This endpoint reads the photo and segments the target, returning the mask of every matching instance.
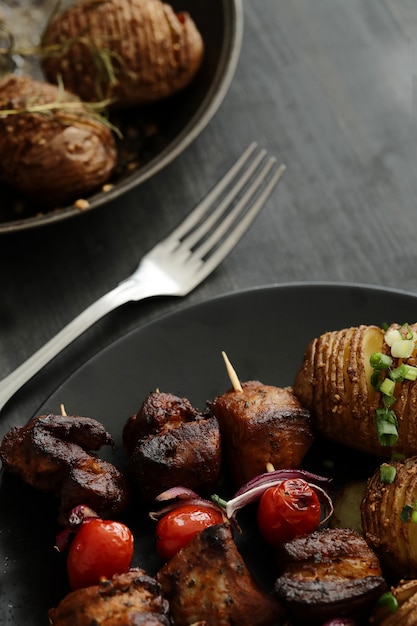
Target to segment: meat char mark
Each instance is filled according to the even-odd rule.
[[[279,601],[260,589],[252,577],[235,544],[229,524],[220,524],[206,529],[194,536],[190,543],[177,553],[158,573],[156,577],[162,588],[163,595],[169,600],[170,612],[175,624],[185,626],[200,623],[210,626],[224,626],[238,624],[242,626],[276,626],[285,615],[285,611]]]
[[[187,399],[178,397],[170,393],[154,392],[146,398],[138,414],[129,418],[125,426],[123,436],[124,445],[129,455],[129,472],[138,494],[146,501],[152,501],[159,494],[169,488],[180,485],[204,494],[209,493],[215,489],[220,475],[221,457],[221,450],[219,426],[215,417],[202,415]]]
[[[168,611],[168,602],[162,597],[159,584],[138,567],[124,574],[115,575],[111,580],[103,580],[100,585],[92,586],[71,592],[64,598],[56,608],[51,608],[48,614],[51,626],[167,626],[171,624]]]
[[[236,486],[241,486],[252,478],[265,472],[267,464],[271,463],[276,469],[299,467],[314,439],[310,427],[310,416],[308,411],[303,408],[293,394],[291,389],[265,385],[258,381],[249,381],[242,384],[243,391],[231,390],[219,396],[208,405],[210,411],[217,419],[219,423],[223,447],[230,471]]]
[[[0,446],[0,457],[5,468],[33,487],[41,491],[51,493],[60,500],[60,521],[65,524],[68,512],[75,506],[82,504],[88,505],[101,516],[115,517],[125,509],[128,498],[128,486],[123,474],[110,463],[99,458],[90,451],[97,451],[104,445],[113,445],[113,439],[100,422],[87,417],[55,415],[50,414],[32,418],[25,426],[12,428],[6,433]]]
[[[367,616],[381,594],[385,591],[386,587],[378,559],[362,537],[354,530],[342,528],[335,529],[323,529],[295,539],[283,545],[278,554],[278,562],[284,573],[276,580],[275,589],[278,597],[288,605],[296,623],[321,624],[333,617],[363,618]]]

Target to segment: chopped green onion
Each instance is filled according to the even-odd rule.
[[[395,414],[391,409],[385,408],[379,408],[375,410],[376,420],[376,427],[379,443],[384,446],[394,446],[398,439],[397,422]]]
[[[409,365],[405,365],[407,371],[404,377],[407,380],[413,381],[417,380],[417,367]]]
[[[384,338],[387,345],[391,347],[395,341],[398,341],[402,339],[402,336],[399,330],[391,328],[385,334]]]
[[[393,613],[397,611],[399,607],[398,602],[396,598],[393,594],[392,592],[385,592],[385,593],[381,595],[377,602],[378,606],[386,606],[392,614]]]
[[[391,353],[394,358],[403,358],[407,359],[411,356],[413,352],[415,347],[414,340],[410,339],[400,339],[402,340],[395,341],[391,347]]]
[[[405,459],[406,457],[406,455],[402,453],[396,452],[398,453],[393,453],[391,456],[391,460],[394,461],[401,461]]]
[[[388,464],[382,464],[380,467],[380,481],[383,483],[391,484],[394,480],[396,475],[396,468]]]
[[[413,523],[417,523],[417,511],[414,510],[411,515],[411,520]]]
[[[391,366],[392,362],[392,358],[388,355],[378,352],[376,352],[371,355],[370,360],[370,366],[377,370],[382,370],[387,369]]]
[[[406,322],[401,326],[400,331],[401,334],[404,339],[407,340],[413,339],[413,333],[410,327],[409,323]]]
[[[395,382],[389,378],[387,376],[382,382],[380,386],[380,392],[388,396],[393,396],[393,395],[395,388]]]
[[[370,381],[373,388],[377,391],[379,391],[382,380],[382,376],[380,371],[375,369],[373,373],[372,373]]]
[[[387,408],[389,408],[396,402],[396,398],[393,396],[384,395],[383,398],[384,406]]]
[[[394,369],[389,372],[389,376],[393,381],[397,382],[401,382],[405,379],[407,372],[407,370],[409,366],[404,363],[401,364],[401,365]]]
[[[412,518],[413,508],[409,505],[405,505],[402,510],[400,516],[401,521],[406,522],[410,522],[411,518]]]

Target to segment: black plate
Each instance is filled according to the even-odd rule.
[[[137,411],[147,394],[155,388],[188,397],[197,407],[204,408],[206,402],[230,387],[221,356],[222,349],[227,352],[241,380],[258,379],[265,383],[279,386],[290,385],[310,339],[326,331],[363,323],[414,322],[417,318],[417,295],[361,285],[295,284],[271,286],[227,295],[177,311],[133,331],[100,353],[67,379],[35,413],[59,412],[62,402],[68,414],[85,415],[102,421],[117,441],[118,447],[114,453],[102,454],[123,468],[124,456],[120,446],[121,432],[126,419]],[[62,558],[53,551],[56,511],[49,498],[41,496],[3,472],[0,484],[0,623],[30,626],[47,624],[46,611],[60,599],[67,589]],[[135,563],[153,573],[159,565],[154,553],[152,525],[137,511],[129,513],[129,521],[138,538]],[[353,469],[368,473],[363,456],[350,452],[344,457],[333,447],[324,454],[326,462],[332,454],[337,461],[339,473],[351,479]],[[320,449],[312,459],[315,471],[321,470],[322,453]],[[241,547],[250,561],[254,545],[252,539]]]
[[[88,198],[88,211],[103,205],[139,185],[164,168],[176,158],[195,140],[217,111],[225,96],[232,80],[239,57],[243,30],[243,15],[242,0],[173,0],[168,3],[177,11],[188,11],[196,23],[205,42],[205,55],[203,65],[195,80],[187,89],[168,101],[130,112],[124,123],[136,129],[139,138],[134,145],[128,145],[129,152],[137,153],[138,167],[132,172],[125,163],[120,162],[117,175],[112,182],[115,186],[106,193],[100,192]],[[29,229],[65,219],[84,213],[72,205],[57,210],[36,214],[42,209],[21,198],[17,200],[15,192],[1,186],[0,191],[0,233]],[[5,0],[4,13],[11,21],[14,33],[20,34],[22,28],[39,28],[39,20],[48,18],[44,5],[50,10],[51,0],[38,0],[35,12],[28,8],[25,0]],[[39,79],[37,68],[28,62],[26,70]],[[148,138],[145,130],[148,124],[157,129],[157,133]],[[21,213],[17,216],[14,208],[18,200]]]

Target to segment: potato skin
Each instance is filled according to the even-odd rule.
[[[389,465],[395,468],[396,474],[393,483],[385,483],[380,481],[380,467],[375,471],[368,484],[361,506],[362,527],[365,539],[378,556],[383,567],[391,577],[408,579],[417,577],[417,523],[403,515],[407,510],[411,511],[417,498],[417,457],[413,456],[401,461],[390,461]]]
[[[408,456],[417,453],[417,423],[414,417],[417,406],[417,382],[404,381],[397,384],[394,394],[396,400],[392,407],[398,420],[398,442],[393,446],[382,446],[378,439],[375,421],[375,410],[383,405],[382,394],[374,390],[371,384],[372,369],[369,363],[370,356],[375,352],[390,354],[390,348],[384,341],[384,331],[375,325],[362,325],[335,331],[330,331],[312,340],[306,349],[302,363],[296,375],[293,390],[302,405],[311,411],[312,425],[323,435],[329,439],[357,450],[383,458],[390,458],[394,451]],[[392,369],[400,364],[400,359],[393,359]],[[407,362],[415,365],[416,361],[415,356]],[[415,330],[415,326],[411,324],[411,329]]]
[[[385,605],[377,605],[372,613],[369,624],[381,626],[416,626],[417,620],[417,579],[407,581],[401,581],[397,587],[391,589],[391,592],[395,597],[398,603],[398,610],[393,612]]]
[[[187,13],[175,14],[171,6],[158,0],[87,0],[78,3],[57,14],[47,27],[43,35],[42,44],[47,51],[49,46],[61,46],[62,54],[45,54],[42,65],[45,76],[52,82],[56,82],[57,76],[61,76],[65,87],[77,94],[85,101],[96,101],[106,97],[114,98],[114,102],[111,106],[116,109],[132,107],[157,101],[172,95],[188,85],[200,67],[204,51],[203,40],[195,24]],[[107,50],[111,53],[108,57],[114,72],[115,81],[111,80],[103,62]]]
[[[112,133],[105,125],[91,116],[76,96],[61,91],[55,86],[23,76],[9,75],[0,81],[0,110],[19,110],[31,105],[46,105],[57,102],[79,102],[79,108],[68,110],[63,109],[39,113],[24,112],[0,117],[0,179],[44,206],[58,206],[86,196],[106,182],[113,172],[116,162],[116,148]]]

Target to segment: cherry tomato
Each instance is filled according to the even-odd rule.
[[[165,560],[169,560],[182,548],[187,545],[194,535],[206,528],[223,522],[223,516],[221,512],[203,506],[193,505],[182,505],[171,511],[159,520],[156,529],[156,546],[158,554]]]
[[[303,479],[296,478],[286,480],[279,484],[266,490],[260,500],[257,515],[258,526],[262,536],[271,546],[277,546],[298,536],[313,532],[319,525],[321,516],[320,503],[317,495],[310,485]]]
[[[104,520],[97,517],[83,523],[74,537],[70,546],[67,561],[67,571],[72,590],[98,584],[101,578],[109,578],[116,574],[128,571],[133,556],[134,542],[133,536],[129,528],[120,522]]]

